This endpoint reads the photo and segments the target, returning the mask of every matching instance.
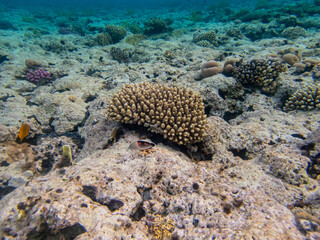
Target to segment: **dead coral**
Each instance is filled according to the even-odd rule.
[[[185,88],[181,89],[177,87],[168,87],[164,85],[156,84],[144,83],[135,84],[126,84],[118,93],[114,95],[107,109],[109,118],[113,120],[129,124],[135,124],[142,125],[152,132],[161,134],[166,138],[181,145],[200,142],[203,139],[207,125],[206,115],[204,113],[204,105],[199,94],[194,94],[192,90],[188,90]]]

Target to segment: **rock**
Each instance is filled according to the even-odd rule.
[[[276,177],[279,178],[288,183],[294,185],[309,184],[309,178],[307,172],[307,168],[311,161],[308,158],[301,155],[300,151],[294,150],[289,148],[282,145],[277,145],[265,149],[257,160],[257,162],[265,164],[267,169],[267,173],[271,174]]]
[[[91,236],[110,239],[127,238],[133,235],[137,238],[150,239],[155,232],[152,230],[157,218],[166,223],[173,222],[175,228],[170,234],[185,238],[207,239],[213,236],[220,238],[231,238],[235,233],[239,236],[255,238],[283,238],[304,239],[304,235],[296,228],[294,215],[285,207],[261,190],[250,187],[240,187],[238,177],[234,180],[221,175],[219,165],[203,162],[196,164],[181,154],[162,145],[156,146],[151,153],[145,154],[127,149],[130,144],[125,137],[112,147],[100,152],[95,153],[63,171],[59,170],[52,172],[45,176],[34,179],[26,186],[21,186],[0,201],[0,228],[3,234],[24,238],[34,236],[41,236],[50,232],[60,233],[64,236],[72,229],[78,229],[77,239],[87,239]],[[24,216],[19,215],[19,211],[16,206],[23,201],[26,205]],[[6,230],[5,226],[10,226],[10,231]],[[279,225],[279,219],[285,224]],[[241,171],[235,174],[240,177]],[[247,174],[252,174],[251,169]],[[240,227],[235,229],[235,225]]]
[[[2,143],[8,140],[9,140],[10,136],[11,138],[9,128],[5,126],[0,124],[0,143]]]

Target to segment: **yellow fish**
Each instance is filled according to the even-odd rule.
[[[30,130],[30,125],[26,124],[22,124],[22,126],[20,128],[18,138],[19,136],[20,142],[22,142],[22,141],[28,134]]]

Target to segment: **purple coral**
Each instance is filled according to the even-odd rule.
[[[40,68],[36,70],[30,70],[26,75],[26,79],[31,82],[35,83],[39,83],[42,79],[43,80],[47,82],[50,82],[52,78],[52,73],[45,70],[46,69]]]

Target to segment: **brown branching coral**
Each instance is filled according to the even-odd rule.
[[[295,92],[286,102],[284,107],[284,111],[299,110],[305,110],[320,109],[320,85],[318,84],[310,84]]]
[[[135,124],[142,125],[152,132],[161,134],[166,138],[181,145],[200,142],[204,137],[207,124],[206,116],[204,112],[204,105],[200,96],[185,88],[171,87],[159,84],[152,84],[144,82],[136,84],[126,84],[118,93],[114,95],[109,105],[107,110],[109,118],[113,120],[128,124]]]
[[[286,70],[285,65],[280,61],[276,59],[254,59],[247,62],[240,60],[236,65],[233,70],[233,75],[241,84],[254,86],[262,89],[262,92],[270,94],[274,94],[278,85],[278,81],[280,73]]]

